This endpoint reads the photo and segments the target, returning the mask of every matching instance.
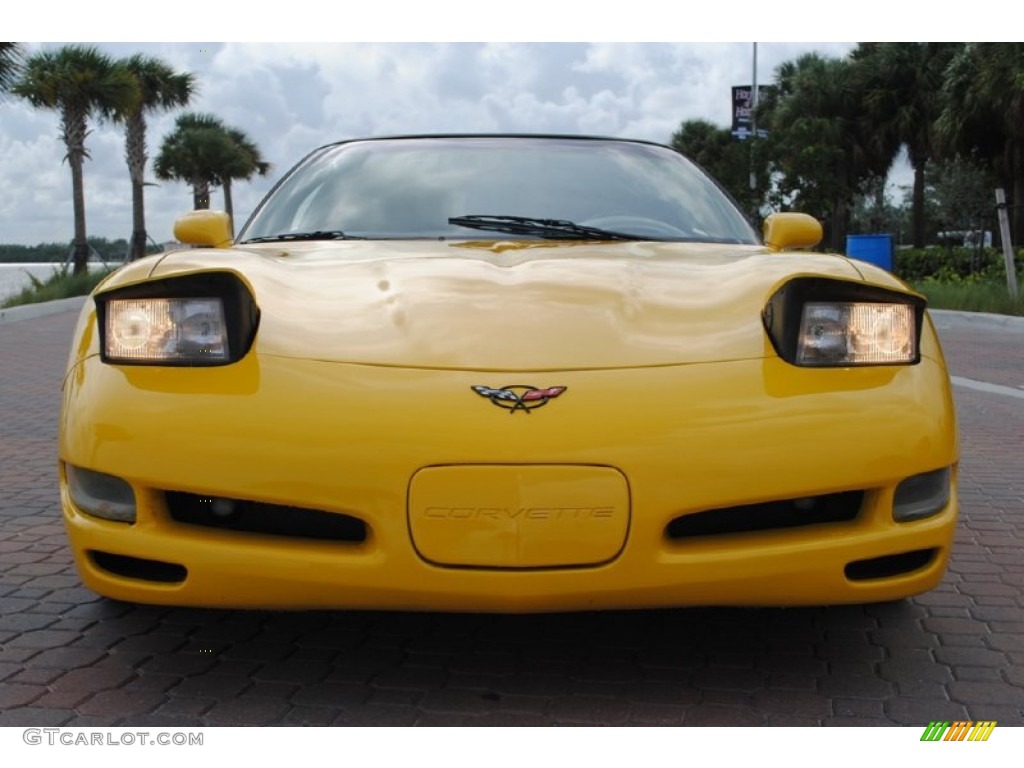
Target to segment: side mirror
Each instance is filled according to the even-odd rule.
[[[809,248],[817,245],[823,237],[823,230],[821,225],[814,217],[801,213],[776,213],[767,217],[763,226],[763,237],[766,245],[773,251],[778,251],[797,248]]]
[[[176,239],[180,242],[191,245],[219,248],[226,248],[232,246],[231,220],[227,213],[222,211],[202,210],[195,210],[180,217],[175,221],[173,232]]]

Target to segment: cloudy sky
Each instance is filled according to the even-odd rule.
[[[327,4],[303,11],[303,0],[285,4],[296,12],[240,32],[231,18],[204,15],[203,30],[238,39],[292,39],[333,33],[350,39],[342,43],[248,42],[95,42],[100,49],[117,58],[141,52],[162,58],[178,70],[195,73],[199,89],[190,109],[215,115],[250,135],[274,167],[268,178],[235,184],[235,216],[240,225],[277,177],[315,146],[351,137],[412,133],[496,131],[604,134],[668,142],[674,130],[686,119],[705,118],[726,127],[730,119],[730,86],[749,83],[753,72],[751,42],[668,42],[674,36],[713,40],[743,39],[772,30],[736,24],[734,38],[730,14],[741,13],[745,5],[732,3],[707,29],[649,10],[660,6],[641,0],[627,4],[636,13],[620,20],[606,13],[596,27],[593,13],[584,25],[570,6],[524,0],[499,6],[450,0],[415,6],[382,2],[374,17],[324,13]],[[70,240],[73,234],[69,170],[58,134],[59,117],[9,95],[0,98],[0,215],[0,242],[28,244]],[[84,167],[88,233],[111,238],[130,235],[130,191],[120,127],[93,122],[87,144],[92,159]],[[11,32],[60,41],[26,43],[29,53],[58,46],[80,36],[87,42],[119,37],[146,39],[158,24],[162,35],[185,40],[195,35],[194,16],[184,12],[163,20],[155,18],[135,32],[65,18],[60,28],[44,17]],[[148,230],[156,241],[170,240],[173,219],[191,206],[190,190],[184,183],[162,182],[146,188]],[[758,80],[768,82],[779,64],[808,51],[842,57],[854,43],[762,42],[758,46]],[[149,119],[149,154],[152,159],[176,117],[172,112]],[[590,39],[635,39],[660,42],[594,42]],[[222,206],[220,190],[213,191],[212,207]],[[536,42],[468,42],[503,38]],[[408,42],[360,42],[356,40],[404,40]],[[780,30],[799,36],[798,26]]]

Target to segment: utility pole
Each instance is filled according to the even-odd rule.
[[[757,139],[757,122],[756,117],[759,98],[757,75],[757,42],[753,42],[752,83],[751,106],[751,133],[749,186],[752,191],[756,189],[757,183],[755,168],[755,143]]]

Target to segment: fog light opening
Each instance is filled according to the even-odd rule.
[[[110,574],[121,577],[157,583],[170,584],[183,583],[187,577],[188,573],[187,569],[179,564],[155,560],[139,558],[99,551],[91,550],[87,554],[97,567]]]
[[[167,509],[172,520],[179,523],[220,530],[308,539],[355,543],[366,542],[368,531],[364,522],[346,514],[239,499],[195,494],[175,491],[165,491],[165,498]]]
[[[134,523],[136,519],[136,504],[134,492],[127,482],[114,476],[65,464],[68,491],[74,505],[84,513],[104,519],[119,522]]]
[[[237,506],[235,500],[219,497],[203,501],[208,501],[210,513],[216,518],[223,520],[229,519],[235,516],[237,511]]]
[[[846,578],[852,581],[865,581],[892,578],[906,575],[930,566],[938,554],[938,549],[929,549],[915,550],[902,553],[855,561],[847,564],[844,570]]]
[[[897,522],[909,522],[926,518],[937,514],[948,506],[951,495],[951,467],[946,467],[941,469],[913,476],[906,479],[897,486],[893,499],[893,519]]]

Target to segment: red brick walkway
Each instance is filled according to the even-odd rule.
[[[55,478],[55,441],[60,379],[75,315],[65,314],[0,325],[0,725],[151,725],[171,727],[229,724],[438,724],[926,725],[930,720],[997,720],[1000,725],[1024,725],[1024,400],[957,388],[963,443],[962,487],[963,521],[950,572],[939,590],[903,603],[819,609],[710,609],[540,616],[495,616],[327,612],[286,614],[135,607],[103,600],[79,586],[63,541]],[[999,333],[954,325],[942,331],[955,375],[1015,387],[1024,384],[1024,330]]]

